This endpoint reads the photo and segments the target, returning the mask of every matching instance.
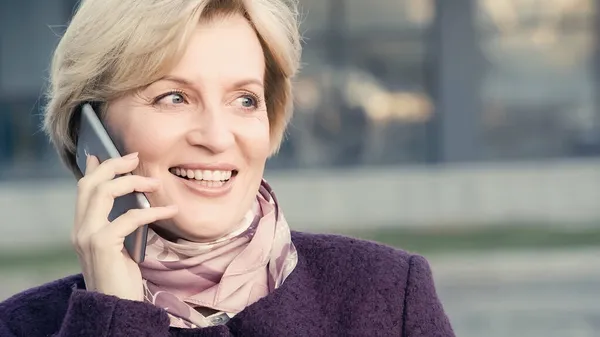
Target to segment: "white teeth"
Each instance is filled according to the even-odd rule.
[[[185,177],[196,180],[206,182],[210,188],[214,182],[215,188],[221,182],[229,180],[232,176],[233,171],[222,171],[200,170],[195,170],[178,168],[174,168],[169,171],[174,174],[185,178]]]
[[[199,181],[196,181],[197,184],[204,187],[213,188],[217,188],[222,186],[227,182],[223,181],[210,181],[203,180]]]

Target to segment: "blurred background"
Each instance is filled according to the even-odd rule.
[[[293,228],[315,232],[334,232],[379,241],[419,253],[430,259],[440,296],[459,336],[597,336],[600,328],[600,63],[600,0],[303,0],[304,68],[296,83],[296,111],[280,154],[268,163],[267,177],[280,199]],[[0,301],[20,290],[77,271],[77,261],[67,242],[72,221],[75,181],[62,166],[40,129],[40,109],[50,56],[77,0],[0,0],[0,212],[2,219],[0,242]]]

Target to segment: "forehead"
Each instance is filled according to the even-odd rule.
[[[265,70],[265,59],[260,41],[253,28],[247,20],[241,15],[231,15],[200,22],[189,39],[182,57],[169,74],[185,78],[192,82],[198,83],[220,81],[235,81],[248,78],[263,78]]]

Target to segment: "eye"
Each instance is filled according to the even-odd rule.
[[[176,91],[172,91],[159,96],[155,99],[155,104],[159,104],[176,105],[188,103],[184,93],[182,92]]]
[[[250,94],[246,94],[244,95],[239,97],[236,101],[242,108],[247,109],[251,109],[256,108],[258,107],[260,102],[258,97],[255,96]]]
[[[175,93],[168,96],[166,97],[171,97],[171,103],[175,104],[184,103],[185,103],[185,99],[182,94],[177,93]]]

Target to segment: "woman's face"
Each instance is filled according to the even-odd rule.
[[[269,123],[265,102],[264,84],[265,60],[259,40],[250,24],[241,16],[232,16],[206,23],[201,23],[195,31],[181,60],[168,75],[138,92],[110,102],[106,117],[106,123],[110,132],[125,153],[139,152],[140,164],[134,173],[162,180],[161,190],[147,195],[152,206],[175,204],[179,206],[179,214],[170,221],[155,224],[170,235],[200,242],[217,239],[235,230],[254,200],[262,178],[265,164],[270,152]]]

